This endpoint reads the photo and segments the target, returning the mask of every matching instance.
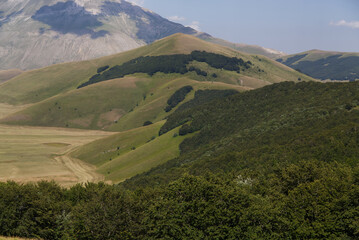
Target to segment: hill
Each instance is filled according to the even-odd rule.
[[[286,56],[277,59],[277,61],[304,73],[314,78],[325,80],[341,80],[354,81],[359,78],[359,53],[354,53],[334,52],[315,50],[305,52]]]
[[[296,83],[285,82],[238,94],[204,104],[196,103],[196,98],[182,106],[169,116],[167,121],[160,130],[160,135],[180,126],[183,133],[200,132],[194,136],[183,141],[180,146],[181,156],[140,176],[134,178],[127,183],[137,185],[141,183],[147,183],[153,180],[157,183],[176,179],[186,172],[197,175],[201,175],[207,172],[231,172],[235,175],[243,174],[242,170],[249,171],[251,176],[258,174],[271,173],[276,165],[296,164],[298,161],[315,159],[327,162],[338,162],[355,166],[359,163],[356,155],[359,150],[356,144],[357,140],[356,122],[359,117],[358,105],[359,83],[323,83],[309,82]]]
[[[163,110],[169,97],[177,90],[186,85],[190,85],[196,89],[224,89],[233,88],[241,91],[260,87],[273,83],[284,81],[313,80],[306,76],[265,57],[245,54],[222,46],[209,43],[189,35],[176,34],[146,46],[126,52],[106,57],[88,61],[56,65],[42,69],[29,71],[0,85],[0,102],[19,105],[26,104],[33,104],[23,110],[13,114],[2,120],[3,124],[34,125],[115,130],[126,130],[142,126],[145,121],[151,121],[155,122],[161,120],[169,114]],[[169,63],[169,59],[176,59],[176,63],[171,65],[171,69],[176,64],[185,71],[170,70],[158,69],[159,65],[153,61],[159,57],[165,59],[162,63]],[[236,58],[233,67],[216,65],[216,58],[230,62]],[[132,68],[137,70],[120,74],[122,64],[127,71]],[[97,74],[98,69],[108,66],[102,73]],[[178,62],[179,56],[183,59],[188,59],[183,62]],[[86,86],[93,79],[99,79]],[[198,57],[192,57],[197,52]]]
[[[359,189],[358,172],[359,136],[358,132],[359,108],[359,83],[284,82],[273,84],[259,89],[224,96],[222,91],[197,91],[193,99],[179,106],[168,118],[162,128],[160,123],[107,137],[87,145],[94,156],[91,161],[95,164],[111,164],[108,158],[118,154],[136,154],[128,147],[135,145],[150,155],[156,151],[155,141],[170,136],[165,141],[174,141],[180,135],[183,139],[178,157],[122,183],[114,185],[96,184],[77,185],[68,189],[62,188],[54,183],[42,182],[35,184],[0,183],[0,212],[4,214],[0,220],[0,234],[8,236],[40,237],[46,239],[154,239],[158,238],[223,239],[358,239],[358,197]],[[149,142],[155,144],[147,148],[140,136],[148,137],[157,132],[159,136]],[[78,157],[87,153],[79,149]],[[111,172],[114,167],[110,166],[106,170]],[[120,147],[110,148],[113,143]]]

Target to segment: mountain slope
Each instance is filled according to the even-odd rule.
[[[315,50],[305,52],[281,57],[276,60],[288,66],[298,70],[314,78],[325,80],[346,80],[353,81],[359,78],[359,53],[354,53],[334,52]]]
[[[194,136],[183,141],[180,146],[181,156],[166,163],[142,175],[135,177],[127,182],[128,186],[150,185],[160,183],[166,183],[180,177],[184,173],[199,175],[211,172],[258,179],[258,175],[272,174],[277,166],[285,166],[303,161],[337,162],[354,166],[358,166],[359,140],[358,128],[359,110],[359,86],[358,82],[348,83],[326,83],[308,82],[294,83],[287,82],[275,84],[202,104],[194,99],[193,103],[186,104],[170,115],[160,131],[160,135],[180,126],[180,133],[197,132]]]
[[[89,61],[56,65],[42,69],[27,72],[7,82],[0,85],[0,102],[15,104],[27,104],[32,103],[33,105],[2,120],[2,122],[13,124],[37,125],[67,127],[118,130],[125,130],[141,126],[146,121],[157,121],[168,115],[163,110],[169,97],[177,90],[186,85],[191,85],[196,89],[217,88],[224,89],[233,88],[241,91],[261,87],[272,83],[284,81],[312,80],[311,78],[265,57],[253,56],[235,51],[231,49],[203,41],[192,36],[181,34],[177,34],[146,46],[123,53]],[[77,89],[83,83],[92,77],[100,67],[110,66],[104,73],[108,73],[113,68],[139,57],[148,56],[159,56],[170,59],[175,53],[185,57],[194,51],[206,51],[201,53],[205,56],[229,60],[234,57],[242,60],[244,65],[237,71],[223,69],[209,65],[207,62],[191,61],[185,66],[187,73],[166,73],[158,72],[151,76],[143,73],[137,73],[101,82]],[[206,76],[199,75],[193,71],[187,71],[191,68],[195,69],[201,73],[205,72]],[[134,65],[135,69],[140,69],[139,66]]]
[[[199,33],[197,36],[202,39],[206,41],[224,46],[249,54],[256,54],[265,56],[272,59],[276,59],[288,55],[284,53],[283,52],[272,49],[266,48],[259,46],[246,44],[234,43],[218,38],[213,37],[207,34],[203,34]]]
[[[37,68],[63,62],[85,60],[108,55],[139,47],[178,32],[190,34],[195,34],[195,30],[170,21],[150,11],[122,0],[89,0],[85,1],[77,0],[3,0],[0,4],[0,69],[7,69],[18,68],[23,70]]]

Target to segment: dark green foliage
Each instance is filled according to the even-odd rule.
[[[189,71],[193,71],[197,73],[195,74],[206,77],[207,76],[207,72],[201,70],[192,66],[187,70]]]
[[[192,133],[193,131],[193,129],[189,126],[191,125],[185,124],[179,129],[179,135],[182,136],[187,135],[185,134]]]
[[[148,126],[152,124],[154,124],[150,121],[145,121],[143,125],[144,126]]]
[[[172,120],[165,123],[160,130],[159,134],[161,135],[171,130],[176,127],[177,127],[190,120],[191,120],[191,114],[187,114],[189,113],[185,110],[188,110],[201,105],[212,101],[218,99],[227,97],[234,94],[239,93],[235,90],[199,90],[195,92],[195,98],[185,103],[178,107],[177,111],[176,109],[176,114],[180,114],[182,116],[180,117],[176,117],[177,120],[174,124],[174,121]],[[195,129],[192,130],[195,131]]]
[[[167,131],[183,124],[179,132],[199,132],[181,144],[181,153],[179,157],[119,185],[94,184],[78,185],[68,189],[61,188],[53,183],[45,183],[20,185],[12,182],[0,183],[0,235],[50,239],[341,239],[359,239],[359,109],[359,83],[331,83],[301,82],[297,84],[286,82],[243,93],[232,91],[197,91],[194,99],[182,105],[170,116],[161,131]]]
[[[359,83],[330,83],[326,84],[311,82],[292,83],[288,82],[268,86],[264,88],[243,93],[186,108],[185,104],[168,117],[167,121],[161,129],[160,135],[187,122],[193,132],[199,131],[199,133],[186,140],[180,145],[181,151],[181,156],[127,182],[128,186],[145,182],[151,183],[155,178],[156,183],[164,183],[176,179],[185,172],[196,174],[202,174],[208,170],[213,171],[235,172],[250,169],[254,171],[270,173],[275,165],[283,165],[304,160],[317,159],[321,161],[332,162],[336,161],[354,166],[358,164],[359,148],[359,112],[356,108],[359,104]]]
[[[109,67],[109,65],[108,65],[101,67],[97,69],[97,73],[100,73],[108,69]]]
[[[303,54],[305,55],[300,55],[289,58],[285,61],[279,59],[278,61],[303,73],[315,78],[323,80],[329,79],[334,80],[348,80],[353,81],[359,78],[359,56],[352,56],[344,57],[340,54],[331,56],[313,61],[300,61],[300,60],[308,54]],[[300,62],[295,63],[296,61]]]
[[[125,190],[121,186],[89,183],[84,186],[77,185],[69,189],[61,188],[55,184],[41,183],[37,185],[19,185],[12,182],[0,183],[0,234],[7,236],[14,235],[24,237],[50,239],[212,239],[358,239],[359,198],[359,169],[336,163],[328,163],[314,160],[304,161],[275,168],[272,174],[260,176],[244,171],[239,174],[205,174],[201,176],[186,175],[161,188],[151,186],[133,191]]]
[[[172,110],[175,107],[181,102],[184,100],[188,93],[192,91],[193,89],[193,87],[188,85],[186,86],[185,86],[176,91],[168,100],[167,103],[168,104],[165,108],[165,111],[168,112]]]
[[[157,72],[186,74],[189,71],[195,71],[198,75],[207,76],[207,73],[199,69],[192,67],[191,70],[187,69],[187,64],[193,61],[205,62],[214,68],[221,69],[225,69],[231,71],[239,71],[241,66],[248,69],[252,63],[248,61],[247,63],[242,59],[232,58],[217,54],[198,51],[193,51],[190,55],[181,54],[173,55],[151,56],[140,57],[129,61],[121,65],[122,66],[117,65],[99,75],[99,73],[93,76],[86,82],[77,87],[80,88],[99,82],[117,78],[121,78],[127,75],[137,73],[146,73],[151,76]]]

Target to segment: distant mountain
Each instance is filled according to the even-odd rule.
[[[328,51],[314,50],[305,52],[286,56],[277,59],[277,61],[304,73],[314,78],[325,80],[346,80],[353,81],[359,78],[359,53],[332,52]]]
[[[232,48],[234,49],[245,53],[262,55],[268,57],[272,59],[275,59],[286,56],[287,54],[283,52],[276,50],[255,45],[252,45],[240,43],[234,43],[218,38],[216,38],[204,33],[200,33],[199,35],[198,33],[198,37],[209,42]]]
[[[7,0],[1,0],[0,5],[0,71],[15,68],[24,69],[33,69],[63,62],[85,60],[112,54],[143,46],[154,41],[176,33],[197,34],[194,29],[170,21],[150,11],[122,0]]]

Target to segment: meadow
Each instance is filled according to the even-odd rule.
[[[42,180],[54,180],[62,185],[67,186],[80,182],[84,182],[102,179],[99,175],[94,172],[94,167],[77,160],[67,157],[66,154],[72,151],[79,146],[111,134],[106,132],[55,128],[12,126],[0,125],[0,181],[5,181],[12,180],[18,182],[30,182]]]

